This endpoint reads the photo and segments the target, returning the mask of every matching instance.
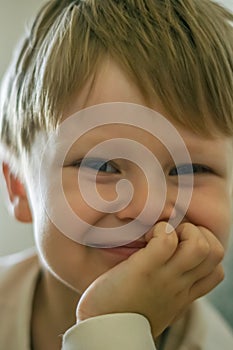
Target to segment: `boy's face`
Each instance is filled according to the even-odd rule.
[[[91,207],[82,197],[77,180],[78,172],[78,162],[95,146],[104,141],[119,138],[136,141],[151,151],[158,161],[164,173],[167,188],[165,204],[157,218],[153,205],[149,207],[143,219],[155,223],[159,221],[166,221],[182,212],[182,222],[189,222],[195,225],[207,227],[225,246],[228,238],[231,222],[232,168],[232,140],[228,138],[209,139],[197,135],[173,123],[183,139],[192,159],[194,172],[194,181],[191,201],[187,211],[180,205],[174,210],[178,190],[178,182],[174,162],[165,145],[146,131],[133,126],[121,125],[106,125],[92,130],[85,134],[74,143],[66,155],[62,171],[62,184],[65,197],[70,207],[75,214],[90,225],[105,228],[119,227],[136,219],[145,206],[148,193],[148,184],[142,170],[130,160],[124,159],[114,159],[103,166],[96,179],[96,188],[101,197],[107,201],[112,201],[117,198],[116,185],[120,179],[127,179],[133,185],[134,191],[132,200],[126,207],[114,212],[102,212]],[[89,284],[101,274],[125,259],[135,249],[102,249],[86,246],[69,239],[50,219],[43,209],[39,193],[39,186],[48,187],[53,180],[50,173],[49,178],[44,178],[42,184],[38,184],[37,180],[38,176],[28,177],[28,186],[35,224],[37,246],[46,265],[61,280],[79,292],[83,292]],[[72,102],[67,108],[64,120],[74,113],[86,107],[109,102],[128,102],[143,105],[147,104],[137,87],[121,70],[115,63],[108,60],[95,79],[91,89],[88,84],[78,96],[73,96]],[[160,185],[158,177],[155,183],[150,189],[150,194],[157,204],[160,200]],[[87,179],[87,186],[92,171],[100,166],[97,160],[86,163],[85,172]],[[192,176],[190,169],[181,166],[179,170],[182,178]],[[163,115],[165,114],[161,107],[155,102],[149,106]],[[58,199],[53,197],[49,199],[46,205],[59,206]],[[67,227],[71,224],[68,217],[61,218]],[[85,237],[85,229],[78,234]],[[36,143],[33,151],[38,152]],[[139,240],[143,245],[143,235]]]

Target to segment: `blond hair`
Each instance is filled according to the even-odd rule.
[[[176,121],[197,132],[208,134],[212,123],[224,135],[233,135],[233,14],[211,0],[78,0],[74,1],[62,0],[51,0],[43,7],[36,18],[30,32],[24,40],[8,72],[2,89],[0,119],[1,142],[17,159],[23,150],[29,153],[36,133],[41,130],[49,131],[57,126],[66,104],[73,92],[80,91],[89,78],[95,73],[106,54],[111,56],[138,85],[145,97],[156,98]]]

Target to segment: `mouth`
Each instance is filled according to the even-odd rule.
[[[145,241],[137,240],[126,245],[110,248],[101,248],[102,251],[108,254],[118,255],[119,256],[127,258],[138,251],[143,248],[147,245],[147,242]]]

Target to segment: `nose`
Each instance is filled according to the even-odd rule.
[[[115,214],[119,220],[127,222],[134,220],[139,220],[142,224],[147,225],[152,225],[159,221],[167,221],[173,218],[176,214],[175,210],[175,206],[177,195],[177,187],[171,184],[167,184],[166,181],[162,187],[160,180],[164,179],[159,179],[148,184],[148,182],[140,177],[135,177],[131,183],[133,186],[134,190],[132,198],[129,204],[117,212]]]

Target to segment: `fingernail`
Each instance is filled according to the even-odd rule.
[[[171,224],[167,223],[166,225],[166,229],[165,230],[166,234],[171,234],[174,230],[173,226]]]

